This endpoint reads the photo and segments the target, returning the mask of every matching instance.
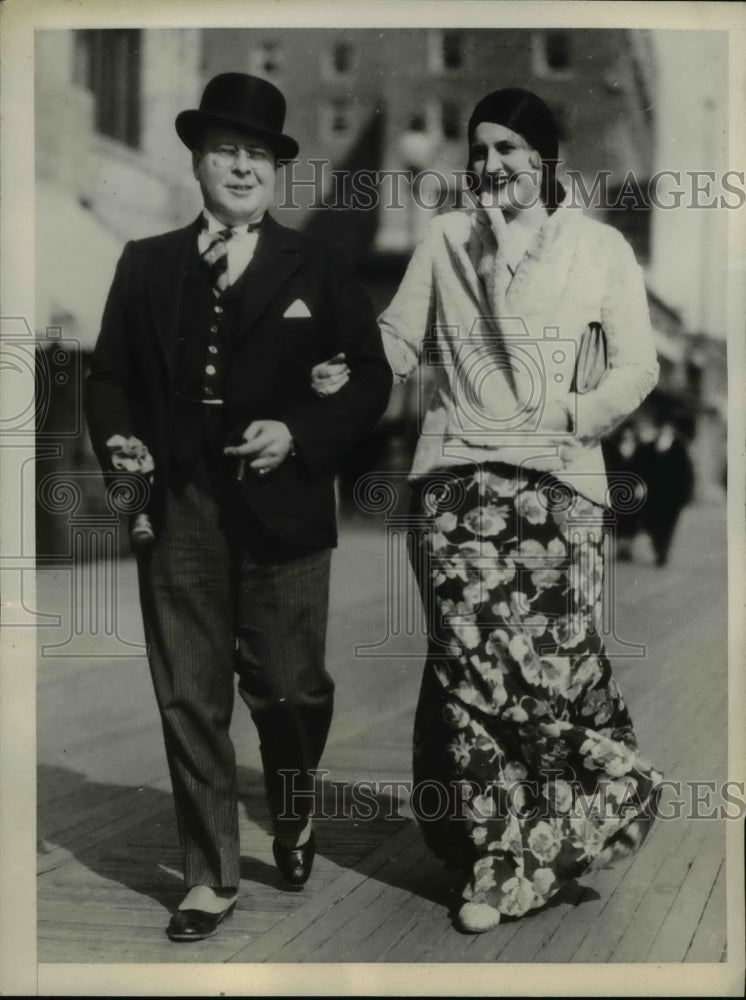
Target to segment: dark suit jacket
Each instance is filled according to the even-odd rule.
[[[236,343],[223,394],[225,425],[236,439],[253,419],[276,419],[288,424],[297,451],[263,479],[249,472],[241,485],[243,499],[260,523],[287,548],[301,552],[336,544],[336,524],[333,476],[342,458],[372,429],[387,405],[392,379],[371,302],[347,263],[266,215],[243,289]],[[189,253],[193,252],[200,220],[185,228],[127,244],[116,269],[86,385],[86,412],[92,444],[104,471],[111,470],[106,442],[113,434],[134,435],[147,444],[155,460],[154,510],[170,478],[169,449],[170,426],[179,418],[174,383],[181,289]],[[318,398],[309,387],[312,366],[342,349],[352,370],[349,383],[334,396]],[[310,317],[288,318],[283,314],[297,298],[307,305]]]

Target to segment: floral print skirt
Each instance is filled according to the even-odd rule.
[[[660,774],[639,754],[631,717],[612,674],[598,627],[602,602],[605,509],[577,494],[550,475],[494,464],[461,468],[421,482],[415,488],[410,551],[428,619],[429,647],[415,720],[413,807],[431,851],[465,875],[464,900],[488,904],[505,916],[520,916],[545,904],[568,880],[639,847],[651,825]]]

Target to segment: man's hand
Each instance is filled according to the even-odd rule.
[[[341,389],[349,380],[350,370],[346,362],[344,353],[339,353],[332,358],[313,367],[311,374],[311,384],[314,391],[320,396],[332,395]]]
[[[109,450],[111,465],[116,470],[143,474],[147,475],[154,471],[154,462],[148,448],[137,438],[133,436],[125,438],[121,435],[114,435],[106,441],[106,445]]]
[[[258,475],[263,476],[277,468],[285,459],[293,447],[292,437],[288,428],[283,422],[272,420],[258,420],[252,422],[243,433],[243,443],[224,448],[224,454],[246,460],[253,456],[253,460],[248,463],[250,468]]]

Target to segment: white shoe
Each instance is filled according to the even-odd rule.
[[[222,913],[235,903],[237,898],[237,892],[224,890],[218,893],[210,886],[199,885],[191,888],[178,907],[179,910],[197,910],[214,915]]]
[[[481,933],[496,927],[500,921],[500,912],[488,904],[467,902],[462,905],[457,915],[457,923],[460,929],[469,933]]]

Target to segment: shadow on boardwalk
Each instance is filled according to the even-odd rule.
[[[39,889],[39,948],[41,961],[103,961],[174,960],[174,948],[158,931],[184,894],[171,792],[150,786],[135,787],[90,780],[78,770],[41,764],[38,783]],[[370,821],[334,818],[339,798],[349,799],[350,787],[335,781],[333,788],[322,784],[324,798],[316,807],[323,818],[315,822],[318,850],[314,871],[305,894],[287,891],[271,858],[271,827],[264,800],[262,772],[239,766],[239,808],[242,845],[240,905],[261,912],[269,926],[297,910],[346,871],[357,872],[366,879],[366,861],[374,851],[404,836],[425,851],[413,821],[398,816],[398,804],[388,795],[377,796]],[[422,879],[410,865],[385,867],[374,877],[397,891],[416,895],[440,907],[448,907],[454,899],[455,880],[433,860],[429,877]],[[101,921],[105,910],[108,922],[117,928],[116,941],[102,940]],[[215,953],[216,961],[228,956]]]
[[[51,656],[41,660],[38,675],[39,792],[38,956],[41,962],[113,963],[192,962],[641,963],[723,962],[726,942],[724,821],[662,821],[633,861],[584,879],[535,916],[502,924],[491,934],[467,937],[454,931],[450,915],[459,894],[453,878],[425,848],[418,827],[387,797],[379,800],[376,819],[319,819],[316,824],[319,853],[305,893],[285,892],[274,868],[262,777],[256,769],[240,767],[242,870],[241,895],[236,913],[215,938],[187,948],[172,945],[162,932],[183,891],[173,807],[163,754],[161,732],[144,661],[68,660]],[[727,774],[727,612],[722,511],[697,508],[687,512],[679,551],[666,571],[636,564],[619,567],[619,621],[621,630],[650,649],[649,663],[620,660],[617,670],[645,750],[672,780],[723,780]],[[350,656],[355,643],[374,642],[380,632],[379,610],[370,597],[372,573],[359,574],[359,565],[377,566],[378,540],[353,536],[340,551],[336,581],[339,612],[330,631],[330,663],[339,682],[340,702],[324,761],[337,789],[371,777],[400,780],[409,777],[417,659],[365,661]],[[257,760],[255,736],[240,706],[232,730],[239,760]],[[49,590],[39,607],[55,610],[64,597],[54,577],[41,575],[40,586]],[[325,811],[335,814],[334,803],[324,802]]]
[[[162,928],[183,894],[171,793],[157,788],[127,786],[91,781],[74,769],[41,765],[39,775],[40,960],[45,961],[184,961],[187,956],[164,938]],[[439,916],[444,925],[460,902],[460,879],[429,854],[413,820],[400,816],[398,803],[389,795],[378,795],[369,821],[335,818],[339,801],[349,795],[350,786],[340,782],[325,786],[316,821],[318,857],[307,893],[287,892],[269,855],[270,825],[263,797],[263,778],[258,770],[239,768],[240,808],[243,850],[241,863],[242,899],[239,904],[249,916],[261,914],[262,930],[276,929],[294,913],[313,930],[307,942],[303,933],[282,945],[308,961],[318,944],[345,953],[344,941],[324,919],[329,910],[329,892],[343,902],[365,884],[377,886],[378,927],[386,925],[386,899],[408,900]],[[201,944],[200,959],[238,960],[245,947],[262,940],[254,920],[253,934],[221,936]],[[553,899],[547,910],[599,898],[594,890],[572,882]],[[321,930],[329,936],[315,941]]]

